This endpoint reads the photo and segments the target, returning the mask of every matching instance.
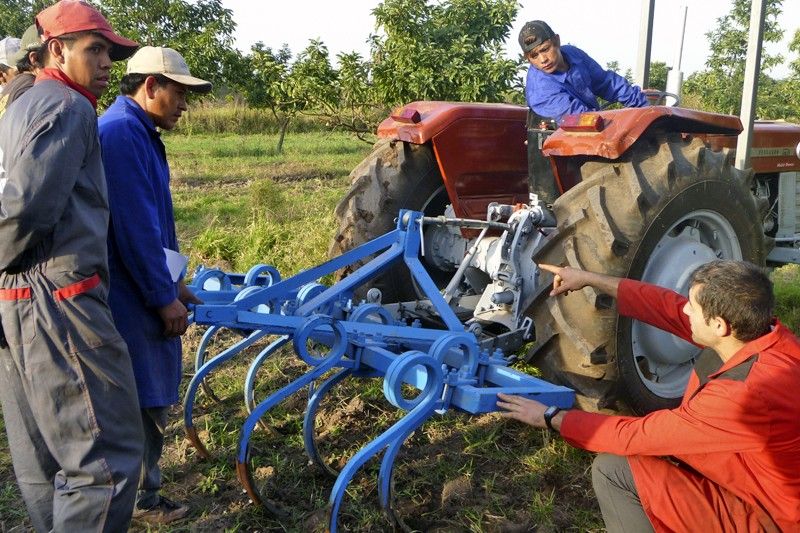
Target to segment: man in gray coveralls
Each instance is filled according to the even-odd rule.
[[[35,20],[46,45],[43,69],[34,86],[18,99],[0,120],[0,348],[0,395],[17,481],[36,531],[126,531],[130,523],[140,470],[143,438],[134,378],[126,346],[114,326],[107,302],[108,276],[106,238],[109,217],[106,186],[97,131],[96,100],[106,89],[112,60],[128,58],[139,45],[116,34],[97,9],[80,0],[62,0],[38,14]]]

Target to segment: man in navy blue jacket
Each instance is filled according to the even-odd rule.
[[[117,328],[126,342],[131,356],[145,433],[144,458],[134,518],[149,523],[167,523],[184,517],[189,509],[160,495],[161,475],[158,463],[161,456],[169,406],[178,402],[178,387],[181,376],[181,336],[187,329],[187,303],[201,303],[168,266],[167,255],[178,251],[169,181],[169,169],[164,146],[157,128],[172,130],[186,108],[187,91],[206,92],[212,90],[209,82],[191,76],[184,60],[174,49],[148,46],[141,49],[129,60],[126,73],[121,82],[121,94],[99,121],[99,132],[108,187],[111,214],[108,240],[111,283],[109,302]]]
[[[535,20],[526,23],[519,35],[519,43],[525,57],[530,63],[526,81],[525,96],[529,107],[540,116],[560,123],[566,115],[599,110],[598,96],[609,102],[618,102],[627,107],[644,107],[649,103],[639,87],[631,85],[620,75],[604,69],[581,49],[570,45],[561,46],[559,37],[545,21]]]

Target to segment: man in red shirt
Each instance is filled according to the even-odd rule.
[[[663,329],[695,344],[710,348],[719,358],[715,365],[697,364],[679,408],[656,411],[643,417],[615,416],[571,410],[562,410],[520,397],[499,394],[498,408],[504,409],[503,416],[559,432],[570,445],[601,453],[593,463],[592,481],[608,531],[776,531],[800,529],[800,404],[794,392],[800,387],[800,341],[773,317],[774,301],[771,282],[762,270],[746,262],[717,261],[701,266],[692,276],[688,299],[672,291],[633,280],[615,278],[568,267],[538,266],[554,275],[552,296],[565,295],[590,285],[616,298],[619,313]]]

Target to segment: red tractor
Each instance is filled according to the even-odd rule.
[[[701,264],[719,258],[747,260],[760,265],[777,265],[800,260],[800,126],[781,122],[755,121],[750,154],[752,169],[738,170],[734,164],[737,137],[743,129],[741,118],[674,107],[659,106],[596,112],[570,117],[554,132],[532,118],[524,106],[416,101],[397,110],[379,126],[376,148],[351,174],[352,186],[335,211],[340,227],[330,250],[337,254],[393,229],[399,208],[465,219],[484,219],[491,203],[511,205],[542,201],[556,221],[527,261],[575,266],[612,275],[639,279],[687,293],[690,274]],[[639,414],[678,403],[700,351],[695,347],[655,328],[618,316],[612,300],[588,287],[566,298],[548,298],[548,283],[539,283],[521,298],[535,334],[525,358],[540,368],[547,379],[571,386],[581,395],[584,408],[620,408],[619,399]],[[432,276],[444,288],[474,242],[475,230],[432,225],[425,228],[423,261]],[[407,273],[396,269],[375,282],[385,301],[414,301],[419,295]],[[482,265],[473,261],[460,285],[463,293],[478,292],[492,282]]]

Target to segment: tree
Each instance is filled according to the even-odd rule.
[[[371,65],[356,52],[338,54],[338,105],[334,112],[327,114],[328,122],[332,128],[348,130],[355,133],[364,141],[367,134],[374,132],[376,123],[386,115],[387,106],[376,101],[371,80]]]
[[[185,59],[193,75],[211,81],[217,87],[225,85],[240,66],[241,56],[233,46],[233,33],[236,27],[231,10],[223,7],[221,0],[113,0],[95,2],[117,32],[144,45],[167,46],[176,49]],[[115,87],[124,72],[124,63],[119,63],[114,68],[111,87]],[[100,102],[107,105],[114,97],[115,91],[109,91]]]
[[[665,62],[659,61],[653,61],[650,63],[649,78],[649,88],[664,91],[666,90],[668,74],[670,69]]]
[[[376,101],[393,106],[416,100],[503,101],[514,84],[519,64],[503,57],[503,43],[508,37],[519,6],[516,0],[448,0],[432,5],[426,0],[385,0],[373,10],[377,30],[383,33],[370,36],[372,60],[371,71]]]
[[[751,4],[750,0],[733,0],[733,5],[729,14],[717,19],[717,28],[706,34],[709,40],[711,53],[706,63],[707,69],[691,75],[684,85],[684,93],[697,97],[706,110],[737,115],[741,107],[741,98],[747,49]],[[784,32],[779,28],[777,19],[781,12],[782,0],[767,0],[766,16],[763,37],[765,43],[780,41]],[[762,53],[760,82],[764,90],[760,92],[757,112],[762,117],[767,108],[768,92],[772,85],[765,73],[783,61],[782,56]]]
[[[0,39],[9,36],[21,38],[22,35],[27,27],[33,24],[35,15],[40,11],[52,3],[52,0],[4,0],[0,5]]]
[[[791,67],[793,77],[800,80],[800,28],[795,31],[794,36],[789,46],[790,51],[794,52],[798,55],[790,64],[790,69]]]
[[[168,46],[182,54],[194,75],[212,81],[216,86],[225,85],[241,60],[240,54],[233,46],[233,35],[235,24],[231,10],[223,7],[221,0],[94,0],[93,4],[104,14],[116,32],[143,45]],[[0,36],[10,35],[19,37],[34,20],[35,15],[44,8],[53,4],[54,0],[4,0],[0,5]],[[115,88],[124,71],[124,61],[116,64],[111,74],[110,87]],[[106,106],[114,99],[116,91],[112,89],[107,92],[100,101],[100,106]]]
[[[789,64],[791,73],[789,79],[783,81],[781,89],[781,94],[777,95],[781,102],[792,104],[788,106],[790,111],[784,118],[800,123],[800,110],[797,105],[800,100],[800,29],[797,29],[789,46],[789,50],[797,55]]]
[[[286,133],[291,119],[303,111],[331,110],[336,108],[338,100],[338,74],[331,66],[327,48],[321,41],[312,40],[305,50],[299,54],[296,60],[292,62],[292,53],[286,45],[276,51],[260,42],[256,43],[244,60],[246,75],[242,77],[239,86],[247,101],[253,107],[269,109],[280,125],[279,138],[276,151],[281,154]]]
[[[626,69],[624,73],[620,72],[621,68],[618,60],[613,60],[606,63],[606,70],[614,72],[624,77],[629,83],[633,83],[633,77],[632,70],[629,68]]]

